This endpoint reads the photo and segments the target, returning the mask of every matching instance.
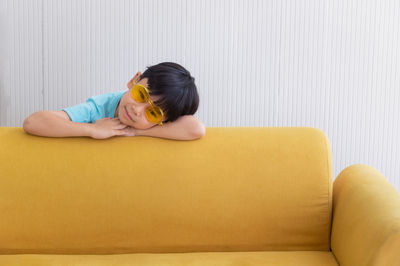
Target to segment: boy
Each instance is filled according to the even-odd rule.
[[[139,71],[127,84],[129,91],[110,93],[91,97],[84,103],[65,108],[60,111],[42,111],[36,112],[26,118],[23,124],[24,130],[28,133],[40,136],[53,137],[87,136],[97,139],[104,139],[116,136],[149,136],[180,140],[191,140],[201,138],[205,133],[205,127],[193,114],[198,110],[199,98],[194,79],[187,70],[178,64],[170,62],[165,62],[149,67],[142,75]]]

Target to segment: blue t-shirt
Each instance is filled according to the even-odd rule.
[[[116,92],[99,95],[90,97],[85,103],[80,104],[61,109],[66,112],[69,116],[73,122],[88,123],[95,123],[96,120],[108,117],[114,118],[115,111],[123,95],[126,91]]]

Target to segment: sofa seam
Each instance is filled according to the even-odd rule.
[[[319,130],[323,133],[324,137],[325,146],[327,154],[326,163],[326,165],[328,173],[327,191],[328,199],[328,217],[330,214],[330,226],[329,230],[328,239],[329,250],[331,250],[331,239],[333,223],[333,203],[331,198],[330,189],[330,181],[331,179],[333,183],[333,176],[331,176],[331,173],[329,165],[329,144],[327,140],[328,137],[327,136],[322,130]],[[331,208],[329,211],[329,206],[331,206]],[[332,189],[333,191],[333,186]]]

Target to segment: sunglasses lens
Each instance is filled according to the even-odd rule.
[[[148,94],[144,87],[137,85],[135,85],[132,89],[132,96],[135,101],[138,102],[142,103],[147,101],[148,97]]]
[[[158,123],[162,122],[163,118],[163,113],[161,109],[157,107],[150,107],[148,108],[147,108],[145,113],[147,120],[153,123]]]
[[[147,120],[153,123],[161,123],[163,120],[163,113],[160,107],[152,105],[152,106],[147,108],[145,112],[145,117],[146,115]],[[140,103],[147,102],[148,102],[150,97],[149,96],[148,91],[144,87],[139,85],[135,85],[132,89],[132,97],[135,101]]]

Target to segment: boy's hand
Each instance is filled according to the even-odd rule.
[[[112,119],[110,118],[104,118],[96,121],[93,125],[93,129],[91,133],[91,137],[97,139],[104,139],[109,138],[115,136],[119,136],[124,135],[127,133],[124,129],[128,126],[120,122],[121,121],[117,118]]]
[[[128,126],[128,127],[124,129],[125,134],[123,135],[126,136],[136,136],[137,134],[137,132],[135,128],[131,127]]]

